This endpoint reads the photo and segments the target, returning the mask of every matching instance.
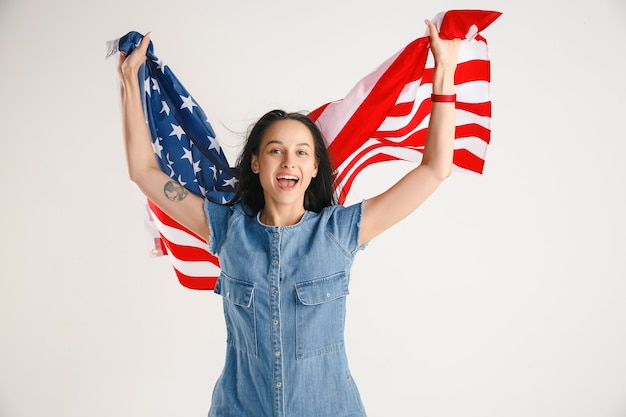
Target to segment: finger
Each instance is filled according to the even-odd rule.
[[[141,53],[143,55],[145,55],[149,45],[151,36],[151,32],[147,32],[143,37],[140,43],[137,48]]]
[[[121,73],[122,66],[124,62],[126,59],[126,55],[124,52],[120,51],[119,53],[118,62],[118,71],[120,71]]]
[[[438,39],[439,37],[438,31],[434,23],[431,21],[427,19],[426,18],[425,22],[427,26],[429,31],[429,35],[431,38],[432,39]]]

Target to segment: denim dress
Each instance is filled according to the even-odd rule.
[[[320,213],[307,211],[299,223],[287,227],[267,226],[261,223],[258,215],[253,217],[245,214],[239,204],[232,207],[217,205],[207,200],[204,205],[210,229],[209,250],[219,258],[221,271],[215,290],[222,297],[227,331],[227,346],[224,369],[214,388],[209,417],[361,417],[365,414],[358,390],[351,376],[344,347],[344,327],[350,268],[356,252],[364,247],[358,245],[363,203],[347,207],[337,205],[328,207]]]

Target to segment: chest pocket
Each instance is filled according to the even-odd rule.
[[[345,272],[296,284],[295,290],[297,299],[296,306],[296,353],[297,359],[304,359],[321,355],[342,349],[344,344],[345,302],[348,292],[348,278]]]
[[[232,278],[222,273],[215,288],[215,292],[223,297],[224,301],[224,311],[227,330],[227,343],[235,346],[241,350],[253,356],[257,357],[257,346],[256,323],[254,300],[254,284]]]

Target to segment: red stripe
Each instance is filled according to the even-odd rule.
[[[455,134],[455,138],[476,137],[482,140],[489,145],[490,141],[490,136],[491,132],[489,129],[477,124],[466,124],[468,125],[457,126]]]
[[[377,131],[373,133],[372,137],[376,138],[387,137],[399,137],[407,135],[417,128],[422,121],[431,113],[431,104],[430,100],[423,100],[420,104],[415,114],[411,120],[404,126],[397,129],[393,131]]]
[[[218,277],[196,277],[188,276],[179,271],[174,268],[174,270],[180,283],[184,286],[191,289],[198,290],[212,290],[214,289],[218,279]]]
[[[457,85],[475,81],[483,81],[490,82],[490,61],[477,59],[463,62],[458,64],[455,74],[454,84]],[[424,70],[421,84],[432,84],[433,74],[434,68],[430,67]]]
[[[307,115],[309,119],[313,121],[314,122],[316,122],[319,117],[331,103],[326,103],[326,104],[314,110]]]
[[[440,31],[440,35],[446,39],[450,39],[457,38],[464,39],[469,30],[472,25],[476,26],[479,32],[487,27],[501,15],[501,12],[478,10],[451,10],[446,12],[442,20]]]
[[[204,242],[207,241],[201,237],[172,218],[164,212],[155,204],[152,201],[148,199],[148,205],[150,208],[161,222],[166,225],[172,227],[182,230],[191,235]]]
[[[401,103],[395,105],[388,113],[386,116],[389,117],[400,117],[409,115],[413,109],[414,101],[409,102]]]
[[[477,173],[482,174],[484,163],[484,159],[480,158],[474,154],[465,149],[458,149],[454,151],[453,159],[453,163],[458,166],[472,171]]]
[[[166,236],[159,232],[161,239],[161,246],[164,252],[182,261],[193,261],[209,262],[219,267],[219,260],[207,250],[198,247],[176,244],[168,240]],[[185,274],[172,265],[176,275],[181,285],[191,289],[200,290],[214,290],[218,277],[216,276],[201,276],[203,277],[190,276]],[[180,230],[206,243],[206,241],[173,219],[152,202],[148,198],[148,206],[153,213],[159,220],[163,224]]]
[[[463,110],[470,112],[479,116],[486,117],[491,117],[491,102],[475,103],[456,102],[456,109]]]
[[[181,245],[171,242],[166,236],[160,233],[161,237],[170,253],[180,260],[185,261],[208,261],[218,266],[219,266],[218,259],[207,250],[193,246]]]

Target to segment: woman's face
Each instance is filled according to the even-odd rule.
[[[314,140],[308,128],[301,122],[294,120],[280,120],[271,125],[266,131],[259,147],[258,155],[252,155],[252,171],[259,175],[260,182],[264,192],[265,205],[275,205],[280,206],[291,205],[299,209],[304,207],[304,195],[313,177],[317,174],[318,162],[315,157],[315,149]]]

